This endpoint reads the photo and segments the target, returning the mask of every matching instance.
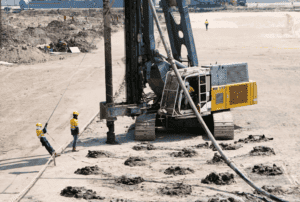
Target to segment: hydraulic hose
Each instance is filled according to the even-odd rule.
[[[155,8],[153,4],[152,0],[148,0],[149,2],[150,7],[153,13],[153,16],[157,26],[161,38],[164,45],[164,47],[167,53],[168,59],[178,79],[179,83],[185,94],[185,95],[188,99],[189,103],[193,110],[198,120],[202,127],[203,128],[217,150],[223,158],[229,167],[235,171],[244,181],[260,193],[264,195],[273,200],[280,202],[288,202],[275,196],[265,191],[258,187],[249,179],[241,172],[238,169],[231,160],[230,161],[226,155],[225,155],[213,136],[209,129],[202,118],[197,109],[188,91],[185,86],[176,66],[176,62],[175,61],[168,45],[163,34],[157,15]]]

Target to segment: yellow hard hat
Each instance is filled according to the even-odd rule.
[[[79,114],[76,110],[75,112],[74,110],[73,115],[77,115],[78,117]]]
[[[38,128],[38,126],[42,127],[42,124],[41,123],[37,123],[36,125]]]
[[[47,46],[47,48],[50,48],[50,46]]]

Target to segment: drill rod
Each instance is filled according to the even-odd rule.
[[[229,167],[233,169],[243,180],[260,193],[264,195],[273,200],[280,202],[288,202],[275,196],[265,191],[258,187],[249,179],[242,173],[241,173],[231,160],[229,160],[222,150],[218,144],[207,126],[198,111],[191,97],[186,88],[175,64],[175,61],[168,45],[163,34],[158,18],[155,8],[153,4],[152,0],[148,0],[150,6],[153,13],[153,16],[157,26],[158,30],[166,51],[167,52],[168,60],[171,64],[174,71],[178,79],[179,83],[185,94],[185,95],[188,99],[189,103],[193,110],[198,120],[202,127],[205,131],[215,147],[224,159]]]

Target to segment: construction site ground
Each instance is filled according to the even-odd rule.
[[[191,13],[190,16],[197,53],[200,65],[244,62],[248,63],[250,79],[256,81],[258,86],[258,104],[256,105],[232,109],[235,127],[235,141],[222,141],[231,144],[250,135],[263,135],[274,140],[266,142],[241,144],[242,148],[224,151],[245,174],[259,186],[270,185],[281,186],[284,193],[274,194],[289,201],[299,201],[300,196],[299,185],[300,175],[298,169],[300,165],[299,157],[300,127],[299,78],[300,80],[299,59],[300,14],[293,12],[219,13]],[[56,167],[52,162],[38,181],[21,201],[74,201],[75,199],[59,195],[66,186],[90,188],[107,201],[115,199],[126,199],[134,201],[208,201],[215,198],[239,201],[260,201],[260,195],[252,195],[254,190],[242,180],[225,164],[208,164],[216,152],[209,148],[199,148],[191,147],[209,141],[205,134],[200,130],[185,134],[158,132],[156,140],[150,143],[161,149],[136,151],[132,147],[141,143],[134,140],[134,120],[126,117],[120,118],[115,122],[116,138],[120,145],[105,145],[107,128],[105,121],[100,121],[97,116],[79,139],[77,148],[80,152],[71,152],[71,145],[67,148],[66,152],[56,159]],[[35,122],[45,123],[70,80],[72,80],[68,90],[49,123],[48,130],[55,143],[47,134],[46,136],[53,147],[57,148],[72,139],[69,129],[69,121],[73,110],[79,111],[79,122],[82,127],[99,111],[99,102],[105,101],[104,55],[103,40],[97,40],[97,49],[86,55],[81,65],[78,65],[83,58],[83,54],[41,64],[8,66],[0,66],[1,76],[1,101],[0,118],[1,126],[0,194],[0,201],[7,201],[23,190],[50,157],[35,135]],[[120,27],[118,32],[112,35],[114,90],[117,91],[124,78],[124,32]],[[225,185],[205,184],[200,181],[212,172],[234,174],[235,183]],[[259,164],[280,166],[283,171],[282,175],[268,176],[252,173],[252,167]],[[275,155],[251,156],[250,151],[256,146],[266,146],[274,149]],[[135,185],[118,184],[115,179],[122,176],[141,177],[144,181]],[[165,175],[165,169],[179,166],[195,170],[185,175]],[[90,175],[80,175],[74,173],[77,169],[97,165],[100,170],[98,174]],[[199,155],[191,157],[172,157],[171,152],[179,152],[183,148],[194,149]],[[111,153],[111,157],[93,158],[86,158],[89,150],[103,150]],[[130,167],[123,163],[130,157],[144,158],[145,165]],[[173,183],[180,183],[172,190],[179,195],[172,196],[161,193],[172,193],[160,189],[169,186]],[[162,43],[158,40],[156,46],[164,54]],[[204,23],[207,18],[209,22],[209,28],[206,32]],[[124,92],[118,97],[121,101]],[[191,190],[184,185],[191,185]],[[243,192],[248,194],[235,193]]]

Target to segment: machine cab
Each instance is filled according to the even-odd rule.
[[[209,115],[211,110],[210,87],[210,68],[192,67],[190,68],[180,69],[179,71],[186,86],[198,110],[202,116]],[[178,80],[174,71],[168,71],[167,76],[163,91],[161,105],[161,109],[163,109],[167,112],[167,116],[178,117],[194,116],[195,115],[190,105],[189,105],[185,95],[179,84]]]

